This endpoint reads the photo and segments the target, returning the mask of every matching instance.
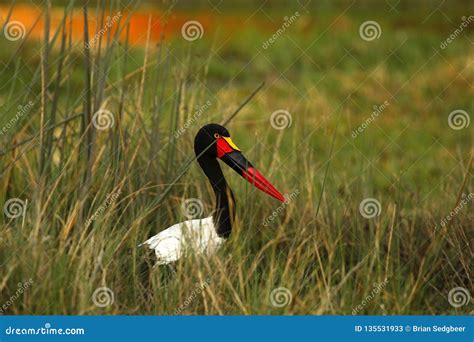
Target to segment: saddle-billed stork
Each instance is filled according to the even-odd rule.
[[[278,200],[284,202],[285,198],[245,157],[240,150],[233,142],[227,129],[219,124],[209,124],[202,127],[198,132],[194,141],[194,148],[198,163],[206,175],[215,194],[216,207],[212,216],[202,219],[193,219],[173,225],[147,240],[142,244],[155,251],[158,265],[167,264],[177,261],[188,251],[199,254],[213,254],[223,242],[230,236],[235,216],[235,201],[233,193],[227,183],[217,159],[221,160],[251,184]]]

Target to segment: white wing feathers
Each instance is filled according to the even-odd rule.
[[[219,237],[216,232],[212,216],[207,218],[191,220],[176,224],[166,229],[142,243],[154,251],[157,257],[157,264],[162,265],[177,261],[186,253],[206,254],[207,255],[213,254],[224,241],[224,239]]]

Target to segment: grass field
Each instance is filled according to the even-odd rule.
[[[208,2],[192,10],[185,3],[139,4],[126,8],[118,2],[101,2],[87,6],[88,43],[84,48],[84,9],[78,4],[39,8],[38,25],[30,27],[15,10],[22,2],[2,4],[0,47],[0,201],[3,211],[0,226],[0,314],[203,314],[207,315],[264,314],[472,314],[474,193],[472,181],[474,89],[474,6],[460,1],[391,4],[365,1],[282,6],[244,4],[238,8],[213,8]],[[213,211],[213,193],[196,161],[188,164],[193,155],[193,137],[203,124],[225,121],[263,81],[264,86],[227,125],[234,141],[248,157],[289,200],[283,205],[249,186],[227,168],[223,170],[237,198],[237,222],[229,242],[216,255],[208,258],[190,256],[173,267],[155,267],[147,277],[145,249],[136,247],[153,234],[186,219],[182,209],[186,199],[200,199],[203,218]],[[163,22],[178,25],[160,40],[155,32]],[[197,20],[197,37],[180,31],[184,23]],[[5,29],[16,20],[19,36]],[[133,24],[137,15],[146,18],[144,25]]]

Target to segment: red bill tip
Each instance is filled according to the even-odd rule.
[[[242,172],[242,177],[259,189],[268,194],[274,198],[282,202],[285,202],[285,198],[259,171],[251,167]]]

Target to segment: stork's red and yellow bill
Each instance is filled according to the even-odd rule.
[[[217,139],[217,157],[223,161],[246,180],[257,188],[283,203],[285,200],[284,196],[248,161],[239,148],[235,145],[230,137],[224,137],[222,136]]]

